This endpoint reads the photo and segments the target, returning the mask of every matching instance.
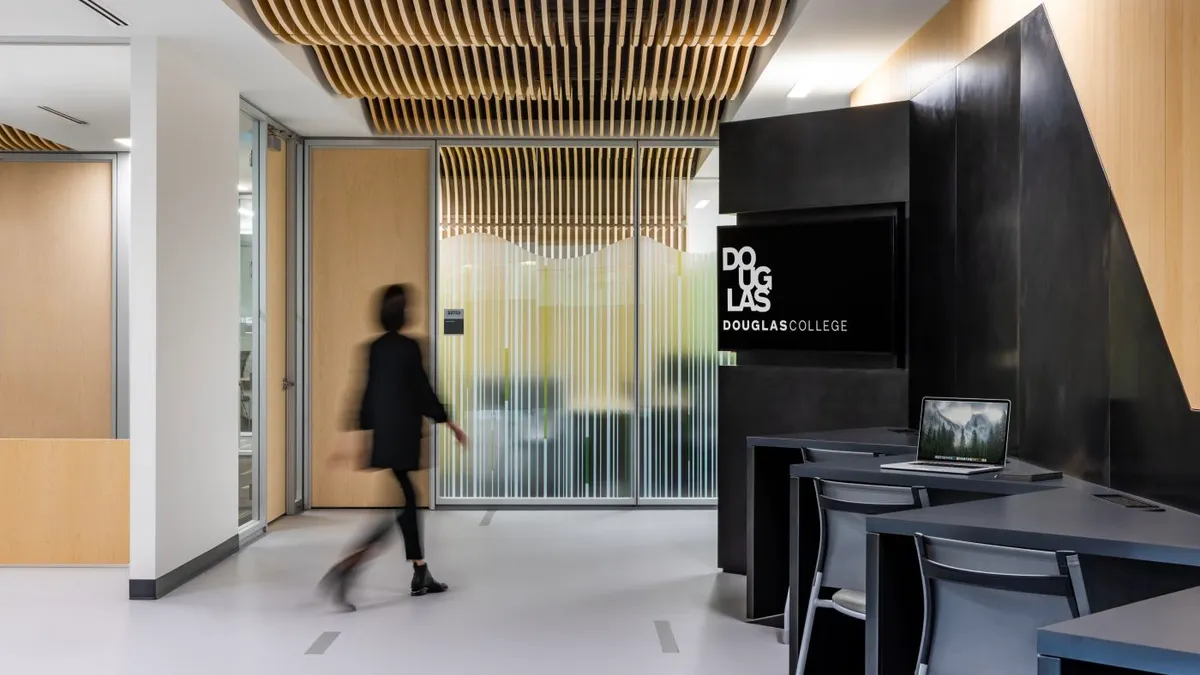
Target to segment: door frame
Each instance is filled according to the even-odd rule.
[[[297,407],[300,411],[296,425],[297,443],[303,495],[303,509],[310,508],[313,481],[311,416],[312,408],[311,369],[312,365],[312,234],[311,223],[312,201],[311,167],[312,151],[319,149],[421,149],[429,151],[429,204],[430,266],[428,316],[430,333],[428,358],[431,380],[437,382],[436,289],[436,251],[437,215],[439,208],[437,144],[431,140],[368,138],[303,138],[298,153],[297,209],[298,213],[297,252],[298,277],[297,322],[298,356],[296,386]],[[436,489],[438,426],[432,425],[428,441],[431,446],[428,490],[430,511],[438,504]]]
[[[287,189],[298,199],[288,200],[287,233],[289,250],[287,269],[287,299],[282,316],[267,316],[269,286],[267,282],[268,254],[266,206],[268,202],[267,160],[272,132],[287,141],[289,152],[294,152],[299,145],[300,136],[243,97],[240,101],[240,112],[255,120],[256,130],[252,171],[254,215],[253,252],[255,286],[254,291],[254,338],[251,357],[253,363],[252,404],[254,412],[253,498],[254,510],[251,521],[239,528],[239,539],[244,545],[268,529],[267,516],[268,467],[267,454],[267,398],[263,380],[267,373],[268,333],[274,329],[288,332],[285,370],[290,380],[295,381],[294,373],[301,362],[293,329],[293,320],[297,292],[291,280],[298,268],[290,254],[296,221],[293,201],[298,201],[299,191],[292,166],[298,151],[288,158]],[[288,394],[285,410],[287,437],[285,448],[287,515],[294,515],[304,509],[297,506],[299,484],[291,468],[298,457],[293,429],[298,416],[293,403],[294,395]]]
[[[311,150],[324,148],[426,149],[430,151],[429,276],[429,364],[431,380],[438,382],[438,352],[441,336],[438,326],[438,239],[441,191],[439,177],[441,148],[454,146],[495,147],[555,147],[634,148],[634,193],[633,216],[636,245],[634,261],[635,270],[640,270],[642,215],[642,150],[648,148],[719,148],[718,139],[645,138],[637,139],[520,138],[448,137],[366,138],[303,138],[297,153],[296,247],[294,260],[298,270],[295,293],[298,310],[295,315],[296,341],[295,380],[295,453],[300,471],[303,498],[295,500],[297,510],[309,508],[312,485],[311,449],[311,310]],[[430,430],[429,508],[448,507],[483,508],[517,506],[557,507],[572,506],[595,508],[636,506],[689,507],[710,507],[716,505],[717,499],[689,498],[642,498],[641,405],[640,387],[635,387],[634,398],[635,421],[631,446],[631,497],[606,499],[531,499],[443,498],[437,486],[439,428],[435,425]],[[635,381],[640,381],[642,364],[640,354],[641,334],[640,271],[634,279],[634,324],[635,340],[633,372]]]

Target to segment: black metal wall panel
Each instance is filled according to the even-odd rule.
[[[1021,21],[1020,128],[1020,304],[1019,325],[1022,458],[1092,480],[1108,481],[1108,266],[1113,207],[1110,190],[1081,109],[1043,8]]]
[[[955,376],[957,283],[956,270],[957,165],[956,161],[957,103],[957,70],[952,70],[913,99],[911,117],[911,164],[909,254],[909,426],[917,428],[922,396],[956,396]]]
[[[753,366],[734,366],[719,368],[718,428],[718,493],[720,497],[718,520],[718,566],[728,573],[744,574],[746,569],[746,501],[747,491],[746,440],[748,436],[804,431],[879,426],[903,426],[906,415],[907,380],[905,371],[897,369],[848,369]]]
[[[1129,237],[1118,214],[1114,212],[1111,245],[1109,299],[1109,333],[1111,386],[1110,423],[1110,478],[1113,487],[1194,511],[1200,511],[1200,445],[1200,413],[1191,409]]]
[[[1018,374],[1019,169],[1020,31],[1010,28],[957,67],[957,146],[956,329],[956,391],[963,396],[1012,399],[1015,423],[1009,440],[1019,447],[1020,440]]]
[[[720,207],[723,213],[746,213],[887,203],[908,202],[909,172],[908,138],[909,102],[894,103],[726,123],[720,126]]]

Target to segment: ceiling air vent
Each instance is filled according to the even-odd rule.
[[[77,0],[82,4],[109,22],[119,27],[128,27],[129,24],[112,12],[94,0]]]
[[[87,122],[52,108],[42,105],[44,106],[38,106],[39,109],[54,115],[78,125],[87,125]]]

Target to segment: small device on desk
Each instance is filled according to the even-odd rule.
[[[937,399],[928,397],[923,399],[918,441],[917,461],[883,464],[881,469],[965,475],[1002,471],[1007,459],[1010,401],[995,399]]]

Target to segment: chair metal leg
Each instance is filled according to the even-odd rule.
[[[789,588],[785,601],[784,616],[784,626],[779,636],[781,644],[787,645],[789,643],[790,629],[790,603],[791,597]]]
[[[804,675],[806,663],[810,642],[813,622],[823,575],[819,572],[815,575],[813,585],[810,592],[802,633],[797,665],[794,675]]]

